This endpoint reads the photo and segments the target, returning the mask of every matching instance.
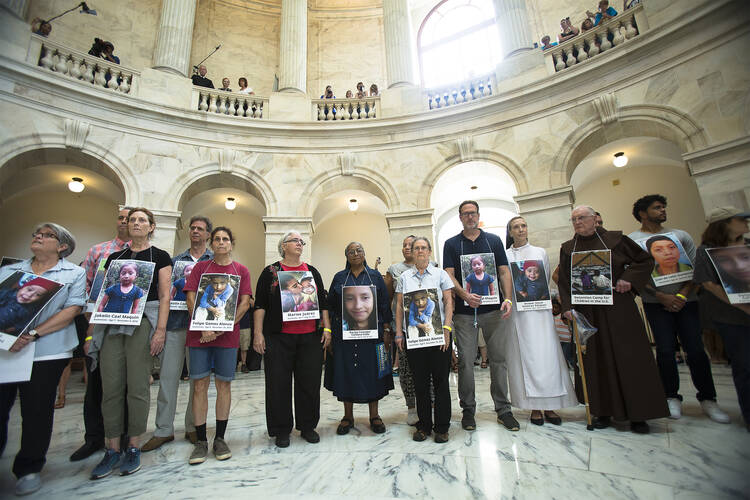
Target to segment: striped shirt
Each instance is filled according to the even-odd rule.
[[[88,252],[82,266],[86,273],[86,289],[87,297],[90,292],[91,288],[99,263],[101,259],[105,259],[111,254],[125,248],[130,243],[121,240],[118,238],[97,244],[91,247]]]
[[[560,314],[554,318],[555,328],[558,334],[559,340],[561,342],[571,342],[571,334],[569,329],[567,325],[562,320]]]

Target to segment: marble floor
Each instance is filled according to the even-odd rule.
[[[322,390],[320,444],[310,445],[294,433],[290,448],[277,449],[266,433],[263,399],[264,385],[262,372],[239,374],[233,385],[233,403],[226,437],[234,457],[221,463],[212,457],[199,467],[186,464],[193,447],[183,438],[182,414],[178,413],[177,439],[158,450],[142,454],[142,470],[130,477],[112,476],[99,481],[89,481],[88,474],[101,458],[99,454],[73,464],[67,458],[83,442],[82,404],[84,388],[78,372],[71,377],[65,408],[57,411],[54,432],[43,476],[44,485],[34,498],[227,498],[406,498],[463,499],[473,498],[564,499],[699,499],[750,498],[750,436],[742,422],[728,367],[713,365],[720,405],[732,416],[731,425],[714,424],[703,415],[693,393],[686,369],[681,367],[682,387],[686,396],[683,419],[651,421],[651,435],[632,435],[626,424],[604,430],[586,431],[583,407],[561,411],[563,426],[528,424],[529,412],[514,411],[521,424],[520,432],[511,433],[497,424],[490,399],[488,370],[476,369],[478,399],[477,430],[471,433],[461,430],[455,375],[450,375],[454,404],[449,443],[412,442],[412,427],[406,426],[402,394],[399,387],[382,401],[380,413],[389,429],[380,436],[369,430],[366,405],[355,405],[355,428],[347,437],[334,434],[343,408],[327,390]],[[19,441],[19,403],[12,410],[8,447],[0,462],[0,497],[11,497],[15,480],[10,472]],[[149,430],[153,428],[158,385],[153,385]],[[187,382],[180,387],[180,409],[186,406]],[[213,436],[213,408],[209,412],[209,440]],[[216,396],[212,386],[210,401]]]

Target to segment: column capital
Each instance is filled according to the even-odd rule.
[[[750,177],[746,174],[750,168],[750,134],[744,137],[683,154],[682,158],[687,163],[689,170],[697,185],[704,211],[707,215],[715,207],[727,205],[732,205],[742,209],[750,208]]]
[[[432,226],[433,221],[432,221],[434,210],[432,209],[425,209],[421,210],[417,210],[385,213],[386,220],[391,231],[399,229],[410,229],[416,227]]]
[[[527,214],[537,211],[548,210],[554,208],[565,208],[570,209],[575,201],[575,197],[572,185],[568,185],[550,189],[527,193],[520,195],[514,197],[514,201],[518,204],[520,213]]]

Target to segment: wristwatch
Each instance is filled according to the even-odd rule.
[[[27,332],[32,338],[32,341],[35,341],[39,339],[39,335],[36,329],[32,329]]]

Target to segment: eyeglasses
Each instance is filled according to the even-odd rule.
[[[476,211],[470,211],[468,212],[463,212],[459,214],[461,218],[462,217],[474,217],[478,215],[478,212]]]
[[[587,218],[594,217],[594,215],[587,215],[583,216],[571,217],[571,222],[574,223],[582,221]]]
[[[358,255],[362,255],[364,254],[364,250],[361,248],[356,248],[358,249],[353,249],[346,252],[347,255],[351,256]]]
[[[32,233],[32,239],[33,239],[39,236],[43,239],[52,239],[59,240],[58,236],[56,234],[49,232],[36,232]]]
[[[292,238],[294,239],[290,239],[283,242],[286,243],[298,243],[302,246],[305,246],[306,244],[307,243],[303,240],[298,238]]]

